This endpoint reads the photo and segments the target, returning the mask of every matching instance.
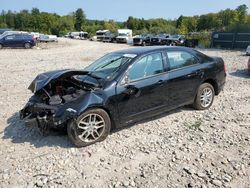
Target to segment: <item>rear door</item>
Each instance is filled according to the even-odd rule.
[[[200,84],[202,78],[204,74],[204,72],[198,58],[193,54],[187,51],[181,50],[168,50],[167,55],[168,59],[169,73],[168,87],[169,95],[169,105],[172,107],[177,107],[186,104],[192,103],[195,97],[197,89]]]
[[[16,42],[15,46],[18,47],[23,47],[24,45],[24,40],[26,39],[23,38],[23,34],[15,34],[15,44]]]

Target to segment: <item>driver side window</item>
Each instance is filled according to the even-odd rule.
[[[132,81],[133,81],[149,77],[163,72],[163,64],[162,57],[161,53],[154,53],[156,54],[151,54],[146,56],[135,62],[129,70],[127,75],[129,80]]]
[[[5,39],[6,40],[14,40],[15,36],[13,35],[8,35],[10,36],[6,36]]]

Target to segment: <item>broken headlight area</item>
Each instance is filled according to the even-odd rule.
[[[89,84],[83,83],[80,79],[74,76],[67,78],[59,79],[47,84],[46,86],[35,92],[35,94],[31,97],[29,101],[26,105],[20,112],[20,118],[24,120],[25,124],[28,126],[37,126],[43,133],[50,128],[58,129],[65,128],[68,122],[76,117],[77,111],[73,106],[77,106],[79,100],[84,100],[84,94],[92,89]]]

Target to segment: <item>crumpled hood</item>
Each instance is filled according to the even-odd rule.
[[[65,69],[63,70],[58,70],[46,72],[38,75],[32,82],[28,88],[30,90],[34,93],[45,87],[46,85],[55,80],[60,78],[67,77],[75,75],[85,75],[89,73],[87,71],[75,70]]]

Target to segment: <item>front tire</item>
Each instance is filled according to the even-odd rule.
[[[93,144],[97,142],[100,142],[106,139],[106,138],[110,132],[111,126],[111,121],[109,116],[106,111],[105,111],[101,109],[92,109],[87,111],[78,117],[76,121],[73,121],[68,124],[67,128],[67,132],[70,139],[77,147],[84,147]]]
[[[214,89],[212,85],[208,83],[203,83],[198,89],[198,91],[195,100],[193,104],[193,107],[197,110],[205,110],[211,107],[212,103],[213,104],[215,93]]]

